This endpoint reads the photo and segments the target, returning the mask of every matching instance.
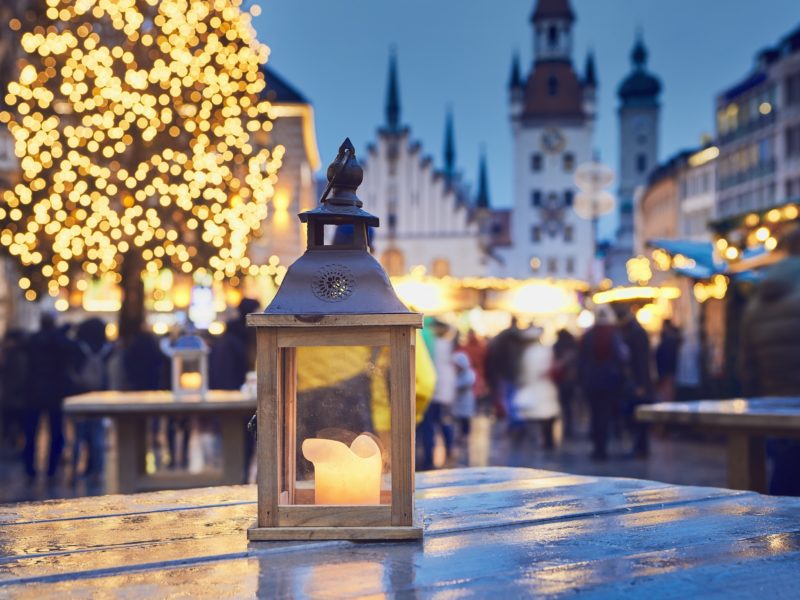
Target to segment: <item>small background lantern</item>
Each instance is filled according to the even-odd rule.
[[[208,360],[209,350],[208,346],[200,336],[195,334],[189,334],[179,337],[173,345],[168,348],[167,352],[171,358],[172,384],[173,393],[179,398],[189,396],[205,398],[208,390]]]
[[[250,540],[323,539],[419,539],[423,533],[414,516],[414,370],[416,329],[422,326],[422,315],[410,312],[397,297],[383,269],[368,251],[368,226],[378,227],[378,219],[365,211],[355,193],[364,176],[350,141],[346,139],[328,170],[328,186],[317,207],[300,215],[308,230],[308,249],[288,270],[279,291],[264,313],[248,315],[248,324],[257,330],[257,399],[258,521],[247,533]]]

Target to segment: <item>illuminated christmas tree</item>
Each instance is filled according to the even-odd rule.
[[[246,246],[266,215],[284,148],[258,148],[254,135],[271,129],[261,69],[270,50],[255,39],[251,12],[243,11],[240,0],[46,0],[43,6],[47,19],[21,34],[24,55],[17,80],[9,84],[1,119],[12,133],[23,181],[4,193],[0,205],[0,245],[20,263],[20,285],[30,301],[43,292],[55,296],[72,285],[85,287],[87,278],[107,278],[123,285],[124,296],[120,330],[142,325],[141,274],[167,268],[184,273],[205,272],[221,281],[251,267]],[[26,28],[15,19],[11,29]]]

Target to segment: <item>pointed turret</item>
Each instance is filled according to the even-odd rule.
[[[387,128],[391,131],[397,131],[400,127],[400,107],[399,88],[397,72],[396,57],[394,49],[390,56],[386,103],[386,122]]]
[[[646,66],[648,53],[640,30],[637,34],[635,43],[631,53],[632,70],[628,77],[623,81],[618,90],[618,94],[624,105],[650,106],[658,104],[658,99],[661,89],[661,83],[658,78],[647,71]]]
[[[445,130],[443,157],[444,161],[444,174],[449,180],[456,176],[456,153],[454,137],[453,115],[451,109],[448,109],[446,117]]]
[[[595,65],[594,53],[591,49],[587,54],[584,71],[584,76],[583,80],[584,86],[596,88],[597,86],[596,70]]]
[[[477,209],[490,209],[490,202],[488,184],[488,177],[486,157],[485,151],[482,150],[480,158],[478,181],[478,188],[475,201]]]
[[[522,87],[523,84],[521,74],[520,62],[519,53],[515,52],[512,58],[512,63],[509,80],[509,89],[514,90],[514,89]]]

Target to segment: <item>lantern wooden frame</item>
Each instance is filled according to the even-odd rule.
[[[415,518],[414,501],[415,405],[415,357],[416,329],[422,327],[422,315],[414,313],[399,314],[365,314],[299,315],[253,314],[247,316],[248,325],[257,328],[257,408],[258,516],[256,524],[248,530],[248,538],[253,541],[286,540],[401,540],[422,538],[422,528]],[[359,346],[388,346],[390,354],[389,391],[391,414],[391,492],[382,491],[382,500],[391,500],[388,504],[366,506],[295,504],[298,495],[309,491],[295,489],[296,453],[296,348],[306,346]]]

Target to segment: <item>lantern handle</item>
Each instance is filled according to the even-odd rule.
[[[332,188],[337,176],[339,175],[347,163],[347,157],[351,152],[350,148],[342,146],[336,160],[339,163],[332,177],[328,181],[327,185],[320,198],[319,203],[324,204]],[[339,160],[341,157],[343,160]]]

